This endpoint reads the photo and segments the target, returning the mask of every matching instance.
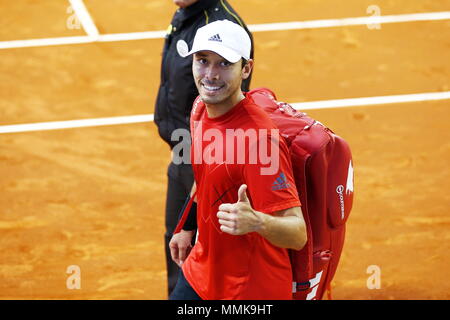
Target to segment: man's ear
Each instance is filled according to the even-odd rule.
[[[242,71],[241,76],[243,80],[247,79],[250,75],[252,71],[254,63],[255,62],[251,59],[249,59],[242,69]]]

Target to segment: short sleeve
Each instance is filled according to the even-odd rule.
[[[254,209],[268,214],[293,207],[300,206],[300,202],[292,172],[292,165],[290,160],[289,151],[285,142],[279,135],[273,133],[259,138],[258,142],[249,148],[249,152],[248,159],[254,159],[257,153],[257,159],[256,163],[248,163],[242,168],[244,181],[247,185],[247,193]]]

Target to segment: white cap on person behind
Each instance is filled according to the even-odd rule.
[[[192,49],[188,51],[187,43],[181,40],[177,43],[177,49],[180,56],[185,57],[200,51],[213,51],[232,63],[237,63],[242,57],[246,60],[250,60],[251,44],[251,40],[246,30],[239,25],[228,20],[220,20],[208,24],[198,29],[195,36]]]

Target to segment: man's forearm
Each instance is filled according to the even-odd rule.
[[[275,246],[297,250],[302,249],[306,243],[307,239],[306,226],[304,220],[297,215],[286,215],[280,216],[279,214],[273,215],[266,214],[261,212],[255,211],[255,213],[262,222],[260,227],[257,232]]]

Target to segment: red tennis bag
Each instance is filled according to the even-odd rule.
[[[261,88],[253,90],[248,93],[255,103],[263,108],[270,116],[284,138],[289,148],[293,169],[294,177],[302,205],[302,209],[307,228],[308,242],[302,250],[290,250],[290,255],[293,272],[293,298],[299,300],[322,299],[325,291],[330,288],[330,284],[336,271],[343,247],[345,235],[345,225],[352,207],[353,197],[353,169],[351,152],[347,143],[322,124],[303,113],[297,111],[289,104],[277,101],[274,93],[268,89]]]

